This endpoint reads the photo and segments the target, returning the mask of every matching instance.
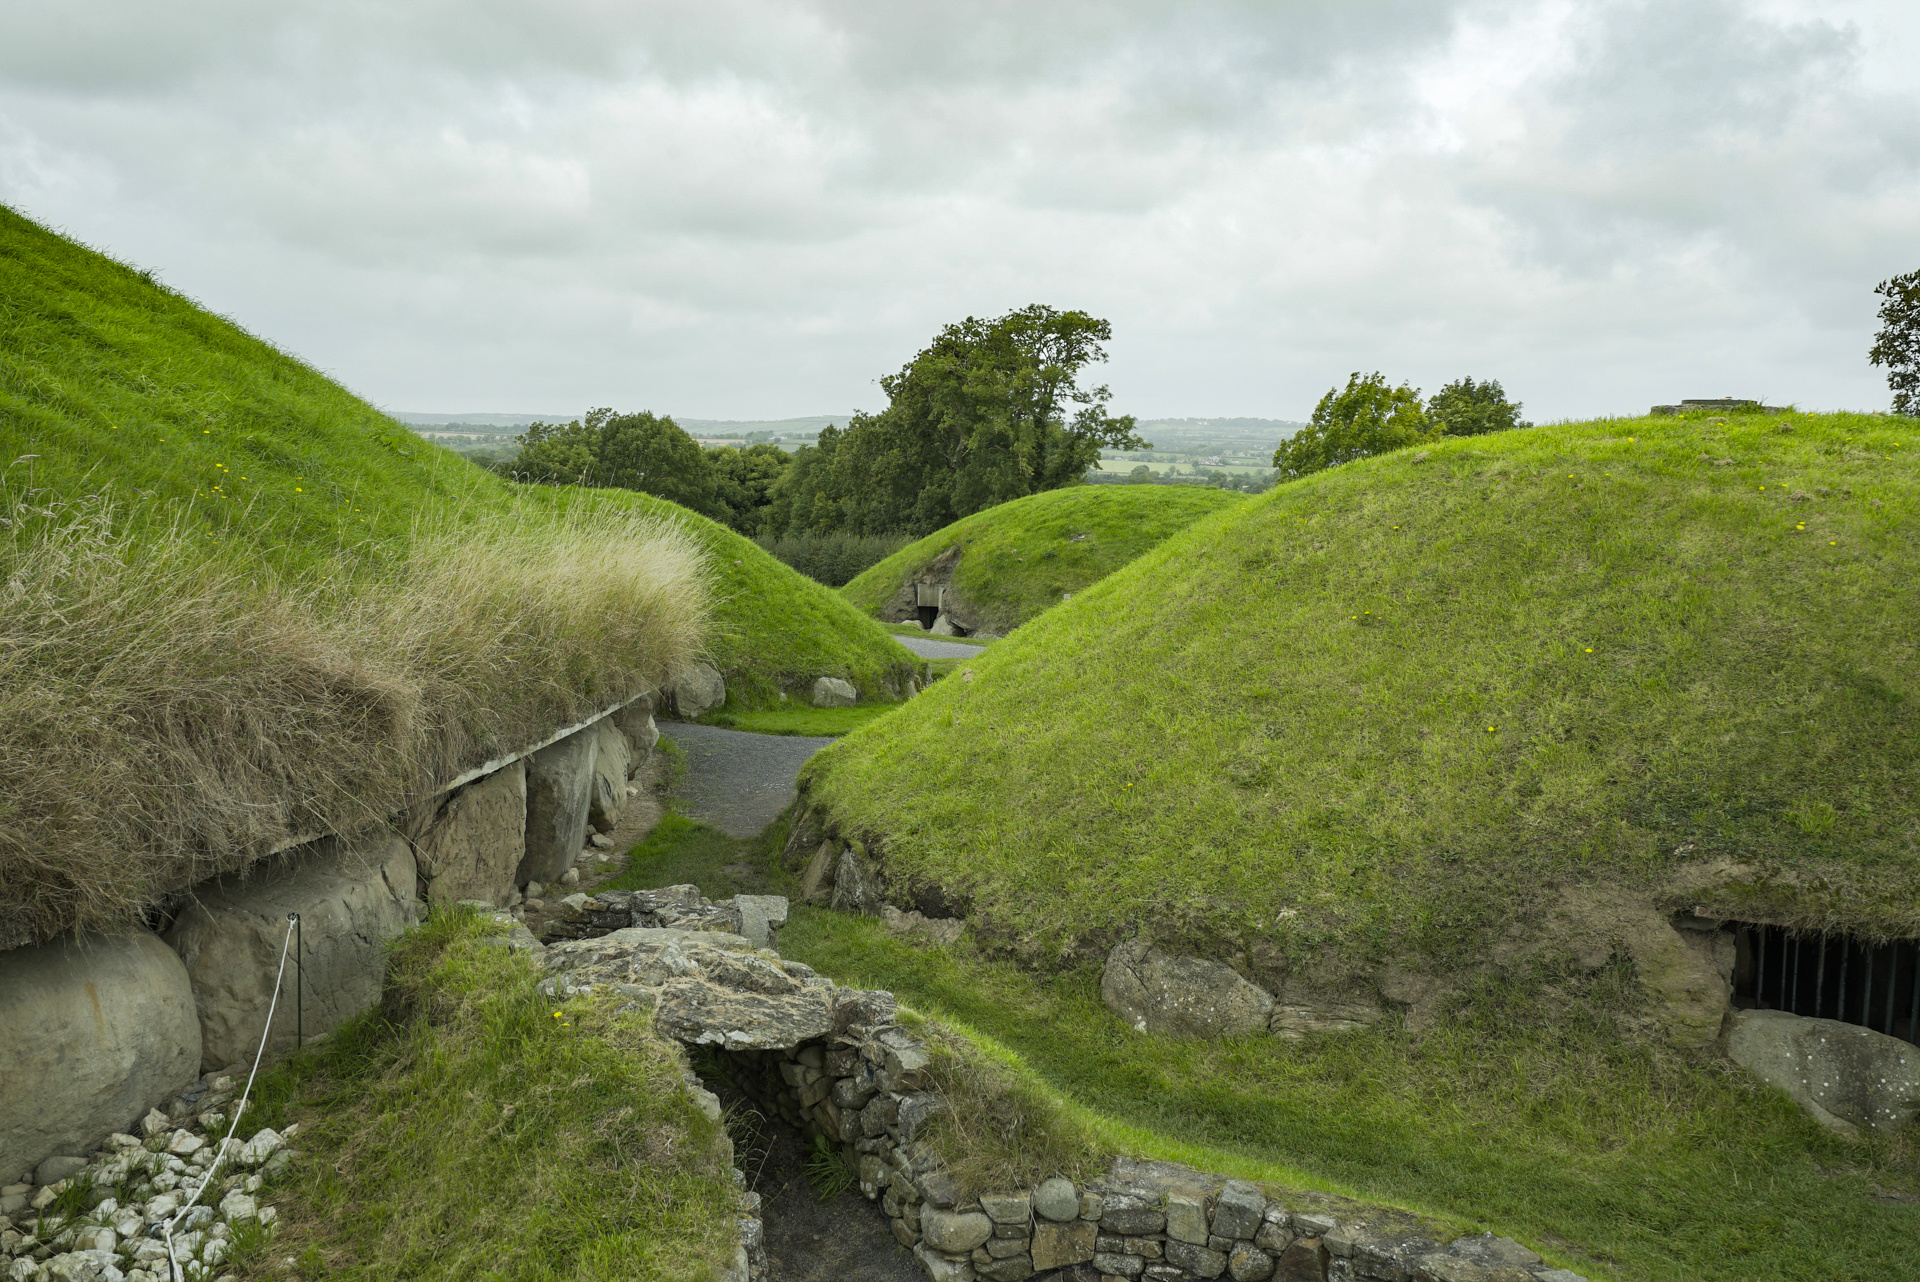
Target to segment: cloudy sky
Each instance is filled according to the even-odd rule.
[[[1405,0],[854,2],[830,0],[173,0],[0,0],[0,200],[161,277],[394,410],[570,412],[601,404],[708,418],[778,417],[880,407],[876,378],[904,363],[944,322],[1040,302],[1110,318],[1114,410],[1145,415],[1301,417],[1347,371],[1377,369],[1430,390],[1461,374],[1501,379],[1536,420],[1632,411],[1682,396],[1745,395],[1816,408],[1884,408],[1884,379],[1866,363],[1879,279],[1920,267],[1920,10],[1911,0],[1558,0],[1449,4]]]

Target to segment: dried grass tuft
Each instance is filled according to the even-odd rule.
[[[300,834],[363,828],[431,794],[436,783],[607,705],[653,688],[700,653],[710,597],[705,560],[687,531],[671,521],[615,511],[558,515],[526,509],[516,519],[475,529],[418,530],[402,556],[385,563],[343,553],[329,572],[297,583],[277,581],[256,562],[235,560],[181,513],[171,522],[117,508],[109,495],[36,508],[31,492],[0,491],[7,515],[0,571],[0,947],[78,929],[124,927],[159,896],[214,874],[242,868]]]

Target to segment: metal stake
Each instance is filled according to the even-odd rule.
[[[304,957],[302,921],[299,912],[290,912],[287,919],[292,923],[295,933],[296,1007],[296,1049],[300,1049],[303,1045],[304,1020],[303,1016],[304,976]]]

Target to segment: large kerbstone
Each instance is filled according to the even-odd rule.
[[[598,735],[595,727],[588,727],[531,755],[526,760],[527,813],[525,851],[516,873],[516,882],[523,885],[531,879],[546,883],[558,880],[575,862],[584,844],[594,788]]]
[[[525,762],[516,762],[454,793],[415,847],[420,876],[427,881],[426,899],[433,904],[448,904],[461,901],[483,901],[502,908],[508,904],[515,886],[515,873],[525,853],[527,797]]]
[[[1749,1010],[1734,1014],[1728,1040],[1728,1053],[1738,1064],[1785,1091],[1818,1121],[1836,1129],[1866,1127],[1891,1134],[1920,1116],[1920,1048],[1861,1026],[1775,1011]]]
[[[416,862],[404,839],[387,831],[354,841],[331,837],[308,847],[306,856],[250,878],[234,874],[201,884],[166,938],[186,966],[198,1012],[204,1069],[210,1070],[254,1058],[272,1001],[290,912],[300,913],[304,968],[303,1001],[296,1002],[294,961],[290,956],[269,1042],[270,1049],[294,1045],[297,1013],[308,1037],[332,1029],[376,1002],[381,989],[387,942],[418,921]]]
[[[589,807],[589,820],[602,832],[610,832],[625,813],[628,803],[626,791],[632,764],[632,746],[626,734],[609,716],[591,728],[596,738],[593,786]]]
[[[199,1075],[202,1056],[201,1034],[186,966],[157,935],[144,932],[70,939],[0,953],[0,1105],[0,1185],[13,1184],[49,1155],[86,1153],[112,1132],[129,1129],[136,1118]]]
[[[665,702],[682,721],[694,721],[708,711],[725,703],[726,695],[724,678],[718,670],[707,664],[698,664],[675,679],[662,693]]]
[[[635,761],[643,760],[655,747],[660,736],[654,717],[654,704],[651,696],[641,696],[628,703],[613,715],[612,719],[628,738],[631,755]]]
[[[1224,964],[1160,951],[1145,940],[1133,940],[1114,946],[1102,976],[1101,992],[1106,1005],[1138,1031],[1189,1037],[1245,1036],[1265,1029],[1274,1004],[1272,996]]]

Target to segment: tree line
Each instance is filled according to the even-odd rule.
[[[716,519],[751,537],[815,534],[922,536],[963,517],[1014,498],[1079,482],[1105,448],[1145,448],[1132,416],[1111,416],[1108,387],[1082,385],[1085,368],[1105,361],[1110,324],[1083,312],[1033,305],[992,320],[972,318],[947,326],[899,372],[879,380],[889,404],[880,413],[855,413],[844,428],[832,425],[790,456],[772,443],[704,450],[668,416],[597,409],[567,424],[533,424],[519,439],[520,453],[505,470],[525,482],[631,488],[654,494]]]

